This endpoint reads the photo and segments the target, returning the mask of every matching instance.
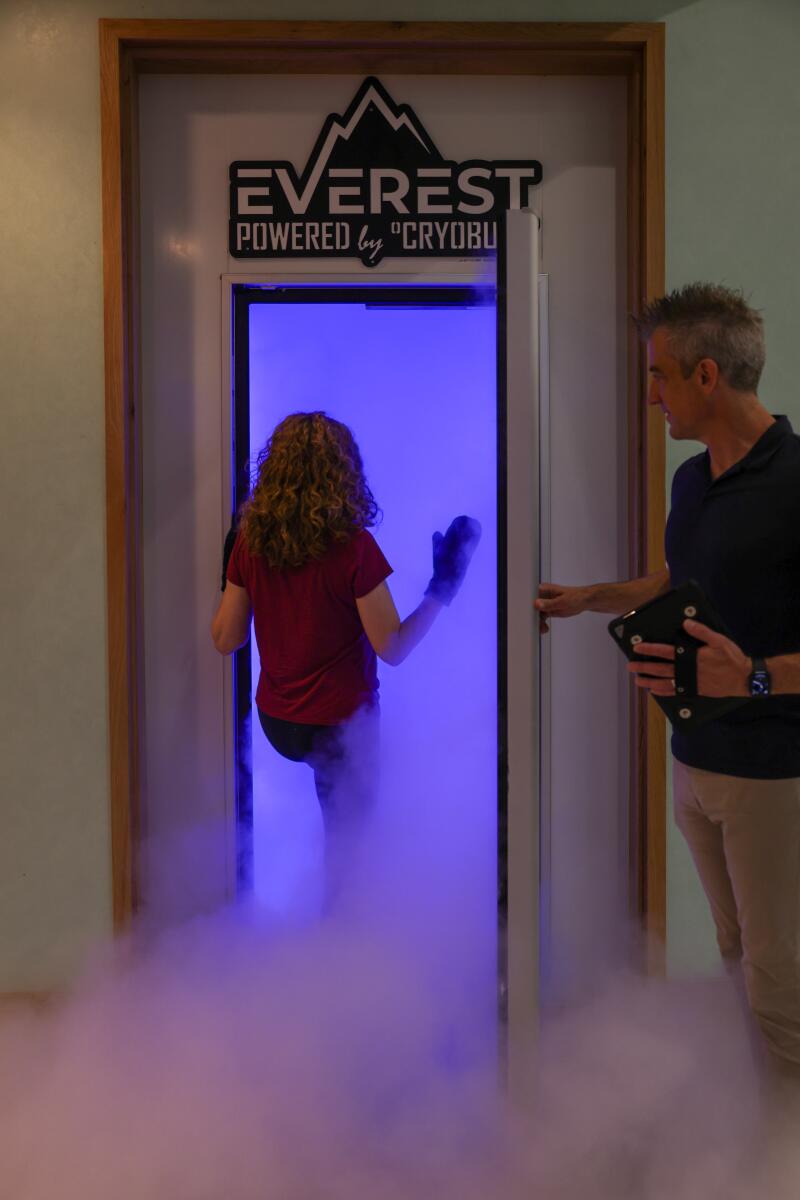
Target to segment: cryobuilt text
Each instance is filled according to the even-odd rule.
[[[376,78],[365,79],[345,114],[327,117],[305,169],[299,174],[290,162],[242,160],[230,164],[229,252],[238,259],[289,256],[352,256],[373,267],[385,257],[475,255],[496,249],[496,217],[505,209],[530,207],[533,189],[542,180],[542,165],[536,160],[487,161],[475,159],[458,163],[445,160],[409,106],[396,104]]]

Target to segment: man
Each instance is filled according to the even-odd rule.
[[[673,731],[675,819],[686,839],[711,908],[721,954],[734,974],[743,969],[747,1000],[761,1030],[771,1065],[800,1084],[800,440],[785,417],[774,418],[759,402],[757,388],[765,357],[762,319],[738,294],[722,287],[694,283],[651,303],[636,324],[648,343],[649,377],[648,404],[662,408],[673,440],[697,439],[707,448],[675,471],[666,537],[667,569],[630,582],[576,587],[543,584],[535,604],[543,621],[587,611],[623,613],[692,578],[698,582],[731,633],[731,639],[689,620],[685,630],[704,644],[697,655],[698,695],[749,697],[749,703],[692,731]],[[629,664],[636,684],[658,696],[674,695],[674,647],[641,643],[637,651],[664,661]]]

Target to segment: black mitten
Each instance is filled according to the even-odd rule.
[[[449,605],[463,582],[469,563],[481,537],[481,527],[478,521],[462,514],[453,520],[444,535],[437,531],[433,535],[433,575],[425,594],[430,595],[445,605]]]
[[[223,552],[221,590],[225,591],[227,580],[227,570],[229,562],[234,546],[238,529],[238,520],[235,516],[230,528],[225,538]]]

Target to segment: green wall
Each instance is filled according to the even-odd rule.
[[[0,12],[0,364],[3,428],[0,444],[3,661],[0,706],[3,833],[0,842],[0,992],[58,985],[73,974],[87,947],[110,928],[104,544],[104,452],[97,18],[101,16],[505,20],[664,20],[667,25],[667,278],[670,286],[695,278],[712,278],[744,287],[767,316],[769,362],[762,393],[768,404],[800,421],[800,401],[793,387],[796,312],[800,311],[796,222],[800,206],[799,90],[800,7],[795,0],[702,0],[686,5],[629,0],[612,3],[416,0],[202,2],[147,0],[5,0]],[[671,833],[668,864],[670,964],[675,971],[704,967],[713,960],[708,917],[683,848]],[[692,448],[671,447],[671,469]]]
[[[797,361],[797,315],[800,305],[798,214],[800,210],[800,84],[797,77],[800,54],[800,5],[796,1],[704,0],[667,16],[666,109],[666,276],[668,288],[695,279],[710,279],[743,288],[764,315],[767,334],[767,365],[759,392],[771,411],[787,413],[800,431],[800,393],[794,383]],[[668,827],[668,963],[673,971],[701,969],[716,960],[716,947],[705,901],[680,835],[670,820]],[[681,461],[700,448],[694,444],[669,444],[667,480]]]

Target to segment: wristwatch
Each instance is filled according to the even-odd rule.
[[[764,659],[759,657],[752,657],[752,671],[749,677],[749,690],[751,697],[757,698],[770,696],[771,687],[771,681],[769,672]]]

